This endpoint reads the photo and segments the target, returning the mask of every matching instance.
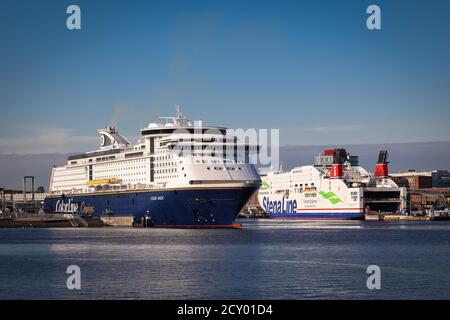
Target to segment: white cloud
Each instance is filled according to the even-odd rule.
[[[97,146],[98,142],[98,137],[94,136],[82,136],[74,134],[74,129],[59,128],[43,127],[41,128],[37,128],[23,134],[23,135],[16,137],[0,138],[0,153],[7,154],[31,154],[54,153],[67,153],[91,150]]]

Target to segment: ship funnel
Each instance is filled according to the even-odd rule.
[[[374,176],[377,178],[384,178],[388,177],[388,162],[389,164],[388,160],[387,162],[388,154],[387,150],[380,150],[377,164],[376,165]]]
[[[343,165],[347,157],[347,153],[345,149],[335,149],[334,152],[333,158],[333,162],[330,173],[330,178],[339,179],[343,178],[344,174]]]

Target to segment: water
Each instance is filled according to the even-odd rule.
[[[128,229],[0,229],[0,299],[251,299],[414,299],[422,298],[439,299],[450,299],[450,222],[387,223],[383,222],[282,222],[270,220],[243,220],[244,228],[239,230]],[[66,268],[73,264],[81,267],[81,290],[68,290]],[[374,264],[381,268],[381,290],[368,290],[366,267]]]

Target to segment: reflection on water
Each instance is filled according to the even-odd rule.
[[[440,222],[391,223],[369,222],[339,222],[252,220],[241,220],[245,228],[236,230],[130,229],[0,229],[0,298],[63,299],[280,299],[320,298],[342,299],[381,298],[450,298],[450,223]],[[366,267],[373,264],[380,265],[382,274],[382,289],[371,291],[366,288]],[[66,267],[72,264],[81,266],[81,290],[67,290],[66,285]]]

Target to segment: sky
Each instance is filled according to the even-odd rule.
[[[181,104],[183,112],[192,120],[202,119],[204,123],[235,128],[280,128],[281,145],[353,144],[440,141],[450,141],[450,18],[450,1],[374,1],[347,0],[343,1],[264,1],[260,0],[220,1],[104,1],[100,0],[42,1],[2,0],[0,14],[0,154],[62,153],[86,151],[98,148],[97,129],[106,126],[114,115],[120,132],[132,139],[139,137],[139,130],[157,117],[174,114],[174,104]],[[81,9],[81,30],[68,30],[66,7],[76,3]],[[368,30],[366,9],[373,3],[381,8],[381,30]]]

